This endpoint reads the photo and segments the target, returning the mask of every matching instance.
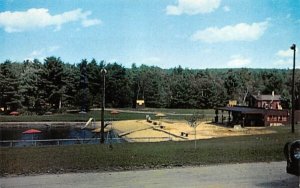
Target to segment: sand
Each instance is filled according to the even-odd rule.
[[[112,123],[112,127],[119,135],[125,139],[132,142],[155,142],[171,140],[174,141],[195,140],[195,129],[189,126],[186,121],[176,121],[163,119],[159,121],[154,121],[158,125],[154,125],[154,122],[151,123],[144,120],[136,120],[116,121]],[[221,137],[234,136],[245,135],[266,134],[270,134],[275,132],[262,127],[241,128],[235,129],[213,124],[210,122],[200,122],[196,129],[196,139],[204,139]]]

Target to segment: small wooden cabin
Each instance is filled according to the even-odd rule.
[[[136,100],[136,108],[145,108],[145,104],[144,100]]]

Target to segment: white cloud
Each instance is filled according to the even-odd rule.
[[[101,24],[101,21],[97,19],[93,19],[87,20],[88,19],[82,21],[83,28],[84,27],[89,27],[95,25]]]
[[[251,62],[251,60],[240,55],[234,55],[232,56],[231,56],[229,61],[227,62],[227,66],[236,68],[241,67],[245,67],[245,66],[250,64]]]
[[[224,6],[223,9],[226,13],[227,12],[231,11],[230,7],[228,6]]]
[[[169,15],[179,15],[184,14],[184,13],[189,15],[202,14],[208,13],[212,12],[219,7],[221,0],[178,0],[178,1],[177,5],[170,5],[166,7],[166,14]]]
[[[285,58],[293,57],[293,50],[289,49],[285,50],[279,50],[276,54],[278,57]],[[298,48],[296,48],[296,52],[298,55]]]
[[[278,59],[277,62],[276,60],[274,64],[277,65],[285,65],[292,66],[293,62],[292,58],[286,58],[282,59]]]
[[[276,62],[275,60],[274,65],[283,67],[285,67],[283,68],[288,67],[292,68],[293,64],[293,50],[289,49],[285,50],[279,50],[276,54]],[[298,54],[298,48],[296,48],[296,54]]]
[[[223,42],[230,41],[253,41],[258,39],[263,35],[265,31],[268,27],[268,23],[266,20],[265,22],[253,23],[252,24],[240,23],[236,25],[229,25],[221,28],[215,27],[210,27],[203,30],[200,30],[195,33],[191,36],[191,39],[195,41],[201,41],[209,43]]]
[[[44,8],[37,9],[33,8],[23,12],[21,11],[12,12],[8,11],[2,12],[0,14],[0,27],[3,27],[6,32],[20,32],[34,29],[38,28],[42,28],[50,26],[54,26],[56,31],[60,30],[62,25],[70,22],[74,22],[81,21],[82,26],[86,27],[101,23],[101,20],[97,19],[89,19],[88,17],[92,13],[89,11],[82,11],[81,9],[77,9],[59,14],[53,15],[49,14],[49,10]]]
[[[54,45],[56,46],[51,46],[47,48],[43,48],[35,50],[34,50],[30,53],[26,59],[43,59],[47,56],[49,56],[53,55],[52,53],[58,50],[59,48],[60,50],[60,46]]]
[[[293,55],[293,51],[289,49],[287,50],[280,50],[277,52],[277,56],[282,57],[292,57]]]
[[[291,68],[292,70],[293,66],[293,58],[286,58],[282,59],[277,59],[274,63],[275,66],[277,66],[277,68]],[[298,68],[299,70],[300,66],[296,61],[295,68]]]
[[[171,6],[167,6],[166,11],[167,14],[170,15],[181,15],[182,13],[182,12],[178,7],[170,5]]]
[[[35,58],[42,55],[43,54],[45,50],[43,49],[39,49],[41,50],[36,50],[32,51],[29,55],[29,57],[34,58]]]

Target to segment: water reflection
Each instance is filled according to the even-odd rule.
[[[1,142],[1,146],[18,146],[41,145],[61,145],[84,144],[98,144],[100,135],[97,133],[92,132],[92,130],[88,129],[84,129],[69,127],[47,127],[45,128],[40,128],[41,133],[33,134],[23,134],[24,131],[28,130],[28,128],[0,128],[0,141],[17,140],[23,140],[18,142],[13,143],[5,142]],[[121,140],[116,138],[116,134],[112,131],[105,133],[106,143],[124,142]],[[70,140],[52,140],[54,139],[72,139]],[[44,140],[40,141],[36,142],[36,140]]]

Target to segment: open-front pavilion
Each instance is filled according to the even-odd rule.
[[[263,126],[280,125],[284,125],[288,123],[289,122],[288,115],[289,115],[287,110],[263,109],[265,108],[253,108],[242,106],[235,106],[233,107],[220,107],[215,109],[215,123],[219,123],[224,124],[231,126],[240,124],[242,126]]]

